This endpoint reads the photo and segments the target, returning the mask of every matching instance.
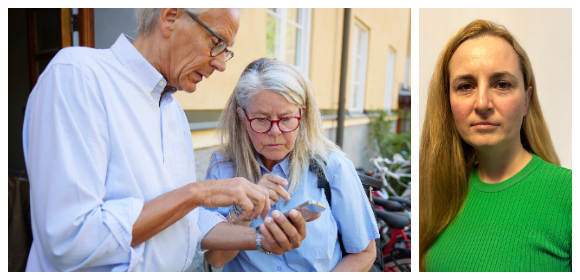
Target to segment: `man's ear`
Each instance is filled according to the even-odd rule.
[[[162,34],[167,37],[171,35],[173,31],[175,22],[179,15],[180,17],[180,10],[176,8],[163,8],[160,13],[159,22],[160,29]]]

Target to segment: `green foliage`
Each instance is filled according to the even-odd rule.
[[[371,135],[376,140],[381,156],[391,159],[395,153],[400,153],[405,159],[409,160],[411,153],[411,130],[398,134],[393,131],[393,125],[396,125],[395,121],[396,121],[398,115],[398,111],[389,111],[385,110],[380,112],[376,117],[371,118],[370,126],[372,130]]]
[[[267,32],[266,36],[267,41],[266,46],[266,57],[269,58],[275,58],[277,50],[276,37],[279,27],[279,23],[277,19],[273,16],[272,15],[268,15],[267,20]]]

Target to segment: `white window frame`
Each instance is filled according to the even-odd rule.
[[[358,21],[355,21],[353,31],[353,49],[351,60],[350,92],[349,112],[358,112],[362,113],[364,109],[364,101],[366,82],[366,73],[368,61],[368,56],[369,30],[368,28]],[[360,38],[363,41],[359,41]],[[359,79],[357,81],[357,75]]]
[[[287,24],[292,24],[302,31],[297,43],[297,50],[298,54],[296,57],[296,62],[295,66],[305,75],[308,76],[310,52],[311,34],[311,20],[312,8],[300,8],[298,9],[301,16],[298,23],[296,23],[287,19],[287,8],[277,8],[278,13],[274,12],[269,9],[267,10],[268,14],[273,16],[280,20],[280,28],[276,31],[280,32],[276,36],[278,39],[278,47],[277,52],[280,57],[276,57],[277,60],[285,61],[286,47],[286,36],[281,36],[281,34],[286,34],[286,28]]]
[[[384,110],[392,110],[392,101],[394,89],[394,79],[396,60],[396,51],[393,47],[388,47],[387,65],[386,78],[385,91]]]

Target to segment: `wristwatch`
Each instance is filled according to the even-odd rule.
[[[271,254],[271,252],[266,251],[262,248],[261,243],[262,235],[260,231],[260,227],[258,226],[255,231],[256,231],[257,235],[256,240],[256,246],[259,252],[267,254]]]

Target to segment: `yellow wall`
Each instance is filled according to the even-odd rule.
[[[411,60],[411,18],[409,15],[408,32],[407,51],[407,55]],[[412,64],[410,60],[409,61],[409,67],[408,72],[409,72],[408,80],[408,84],[409,90],[411,87],[411,80],[412,74],[411,76],[412,69],[411,71]]]
[[[319,9],[313,9],[312,14],[311,49],[309,71],[309,75],[314,88],[317,104],[320,109],[338,109],[338,101],[340,85],[340,77],[343,27],[344,9],[338,9],[323,8]]]

